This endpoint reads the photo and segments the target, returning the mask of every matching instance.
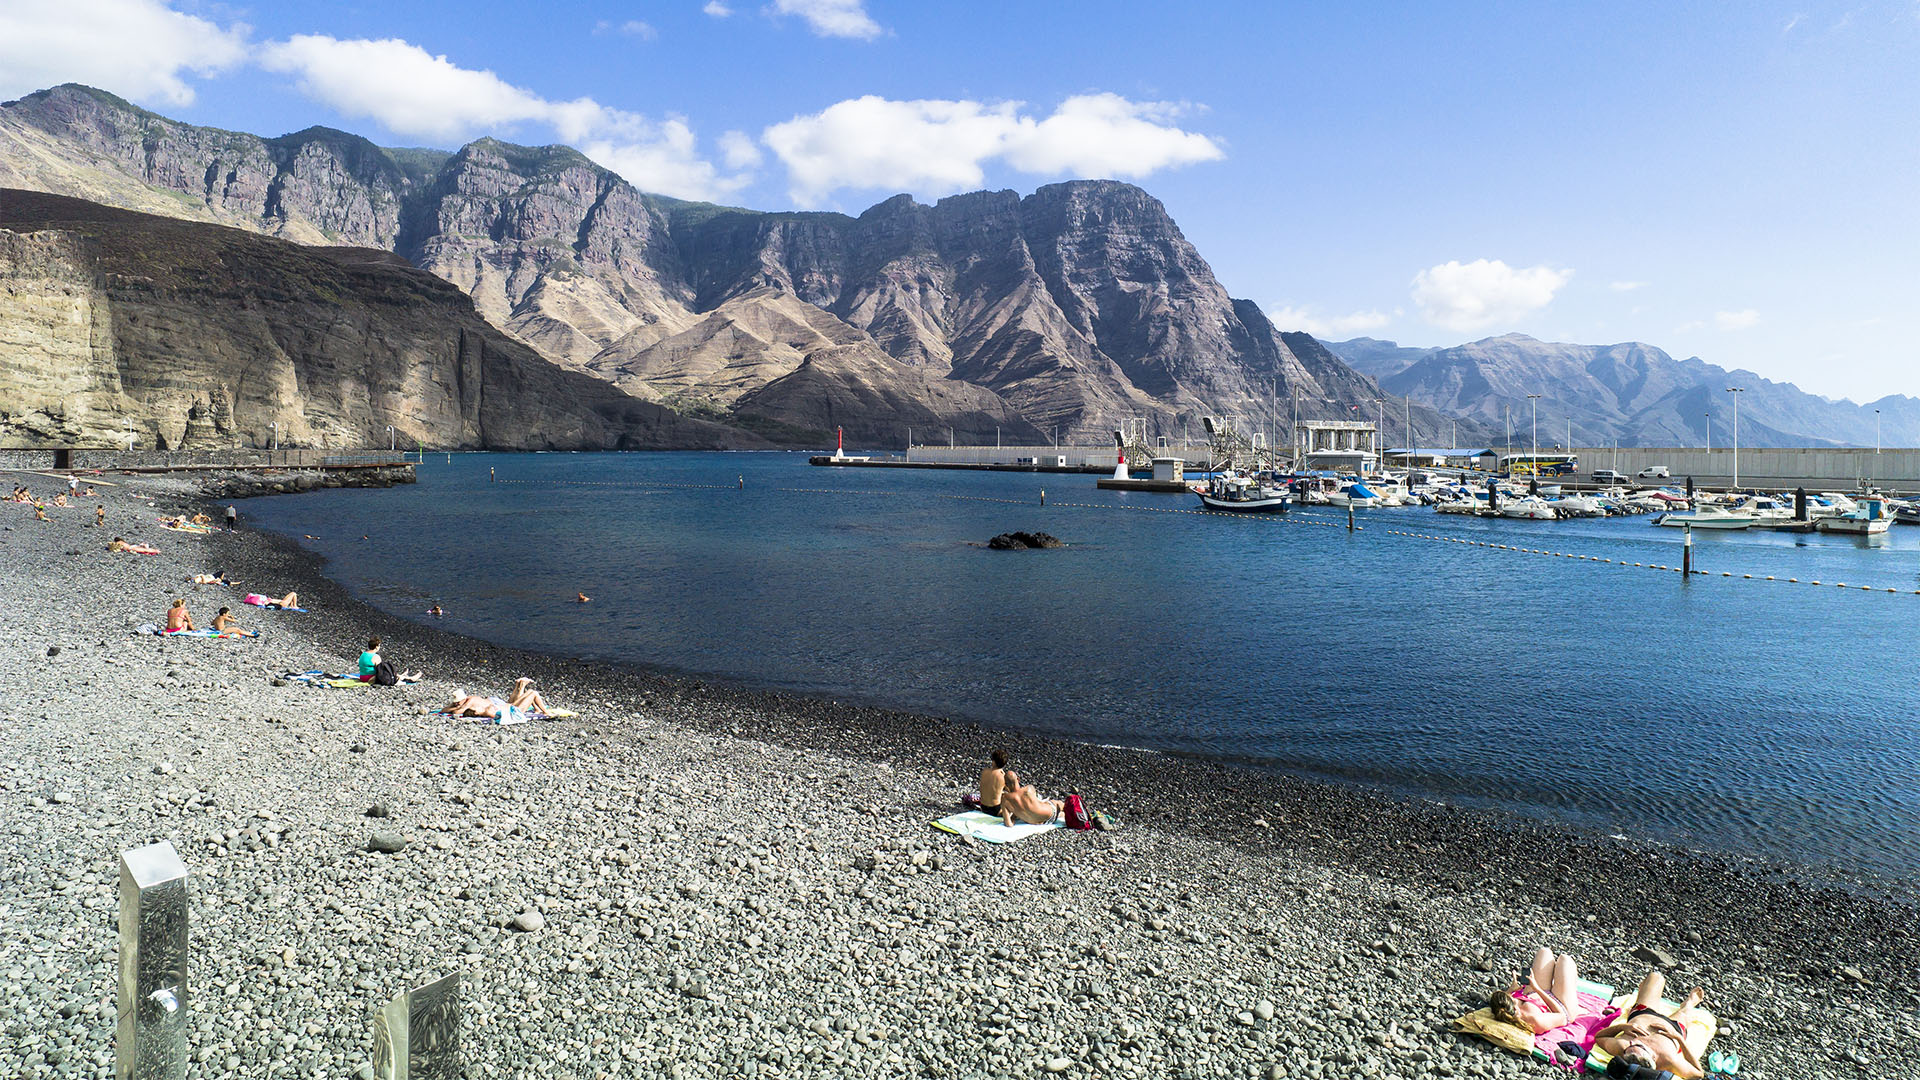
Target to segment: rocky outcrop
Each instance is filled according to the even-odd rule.
[[[266,446],[358,448],[396,443],[437,448],[567,448],[726,447],[766,445],[748,433],[686,417],[622,393],[602,380],[562,369],[480,320],[469,298],[448,283],[380,250],[301,246],[236,230],[148,216],[39,193],[0,190],[0,282],[7,316],[0,319],[0,442],[12,445],[124,445],[130,429],[140,446],[170,449]]]
[[[568,147],[520,147],[484,138],[451,155],[382,149],[349,134],[319,127],[274,139],[179,124],[87,87],[61,86],[0,106],[0,176],[30,187],[242,227],[309,243],[348,243],[392,250],[468,292],[481,316],[561,365],[611,380],[636,397],[722,420],[824,434],[855,407],[878,410],[854,422],[881,440],[903,439],[909,427],[1026,425],[1062,438],[1101,439],[1126,417],[1145,417],[1150,434],[1172,434],[1205,412],[1260,418],[1267,428],[1283,422],[1293,396],[1343,415],[1380,393],[1305,335],[1281,335],[1251,303],[1232,299],[1156,198],[1129,183],[1078,181],[1047,186],[1024,198],[1011,191],[977,192],[923,205],[902,194],[859,214],[754,212],[645,195]]]

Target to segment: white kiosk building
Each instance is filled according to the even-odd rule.
[[[1294,456],[1300,468],[1363,472],[1373,468],[1379,463],[1378,432],[1375,423],[1362,421],[1300,420],[1294,426]]]

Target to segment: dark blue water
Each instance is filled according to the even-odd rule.
[[[1547,523],[1461,518],[1416,508],[1362,511],[1359,534],[1329,510],[1280,520],[1171,513],[1198,505],[1188,497],[1095,491],[1091,476],[810,468],[798,454],[552,455],[429,457],[415,486],[252,501],[248,516],[330,557],[329,571],[376,605],[416,618],[438,601],[448,628],[509,645],[625,661],[1111,743],[1190,752],[1464,804],[1502,807],[1575,825],[1853,875],[1920,882],[1920,757],[1911,656],[1920,614],[1920,527],[1872,540],[1753,532],[1696,536],[1697,577],[1395,536],[1401,530],[1677,566],[1681,536],[1637,518]],[[1067,550],[1004,554],[976,545],[1011,529],[1046,530],[1070,542]]]

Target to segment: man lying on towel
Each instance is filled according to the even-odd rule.
[[[1665,979],[1659,971],[1652,971],[1643,980],[1626,1019],[1600,1031],[1594,1046],[1621,1061],[1668,1071],[1681,1080],[1698,1080],[1706,1075],[1696,1055],[1696,1049],[1688,1044],[1689,1024],[1701,1022],[1699,1017],[1688,1018],[1704,999],[1703,989],[1695,987],[1671,1016],[1658,1012],[1658,1005],[1664,995]]]
[[[1042,798],[1030,784],[1022,784],[1017,775],[1008,770],[1006,788],[1000,799],[1000,814],[1004,824],[1010,827],[1017,821],[1023,824],[1049,824],[1061,819],[1066,804],[1062,801],[1052,801]]]

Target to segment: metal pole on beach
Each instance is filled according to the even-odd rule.
[[[183,1080],[187,1072],[189,908],[187,870],[169,841],[125,851],[120,857],[118,1015],[114,1053],[116,1080]]]

